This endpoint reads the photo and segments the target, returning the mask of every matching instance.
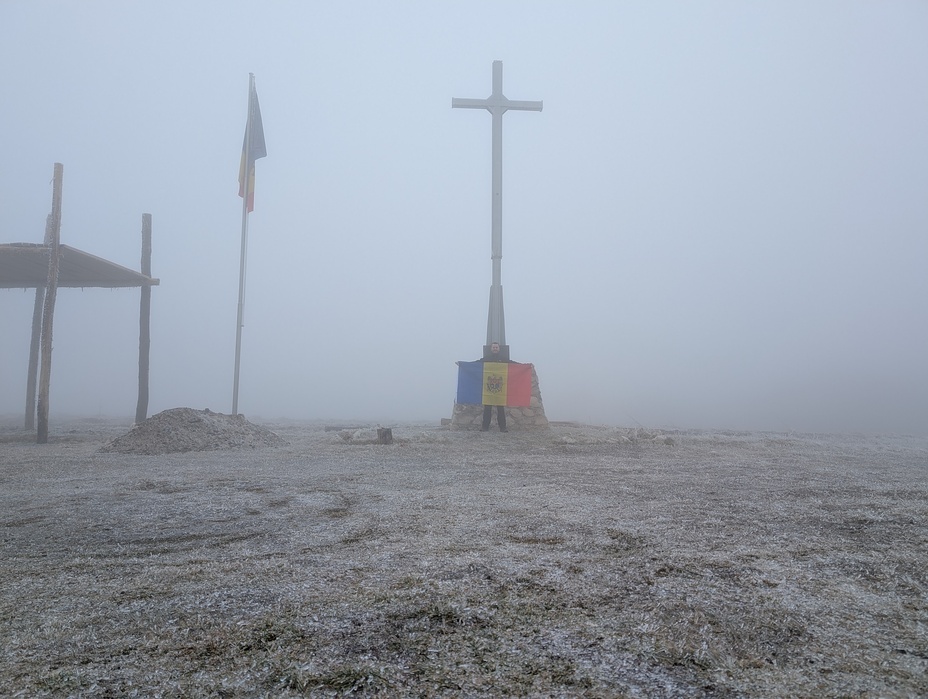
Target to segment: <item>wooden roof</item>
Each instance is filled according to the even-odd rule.
[[[138,287],[160,285],[160,280],[103,259],[86,252],[64,245],[60,245],[58,286],[74,288],[100,287],[105,288]],[[23,243],[0,244],[0,288],[31,288],[44,287],[47,281],[49,261],[49,248],[43,244]]]

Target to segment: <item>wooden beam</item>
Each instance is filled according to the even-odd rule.
[[[42,327],[42,314],[45,297],[45,286],[36,286],[30,348],[25,416],[25,430],[35,430],[36,406],[36,396],[39,362],[39,356]],[[49,214],[46,220],[46,227],[44,237],[44,243],[46,247],[50,246],[53,236],[53,216]]]
[[[139,362],[139,387],[138,400],[135,420],[136,424],[143,422],[147,417],[149,395],[150,337],[151,285],[141,286],[140,309]],[[142,216],[142,238],[141,271],[145,276],[151,277],[152,229],[152,215],[145,212]]]
[[[36,287],[35,296],[27,380],[25,416],[25,429],[31,431],[35,429],[36,401],[37,380],[42,324],[42,314],[45,297],[45,287]]]
[[[50,382],[53,320],[56,297],[59,266],[59,256],[63,168],[62,163],[55,163],[51,218],[52,239],[50,245],[49,264],[42,318],[41,351],[41,369],[39,386],[37,444],[44,444],[48,442],[49,391]]]

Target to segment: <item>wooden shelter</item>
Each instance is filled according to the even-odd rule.
[[[150,336],[150,301],[151,287],[159,284],[161,280],[151,277],[151,214],[143,214],[141,272],[135,271],[78,249],[60,244],[61,198],[63,165],[55,163],[52,211],[48,218],[44,243],[18,243],[0,244],[0,288],[36,288],[27,388],[25,428],[30,430],[35,427],[36,407],[36,379],[39,369],[41,352],[41,371],[39,382],[37,443],[46,443],[48,439],[48,394],[51,363],[52,330],[55,300],[58,288],[107,288],[140,287],[139,396],[136,413],[136,423],[147,418],[148,399]]]
[[[66,245],[59,245],[59,267],[57,287],[62,288],[98,288],[145,287],[159,284],[159,280],[80,250]],[[50,246],[34,243],[0,243],[0,288],[11,289],[41,288],[46,287],[49,263]]]

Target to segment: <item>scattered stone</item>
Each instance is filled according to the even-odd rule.
[[[384,429],[380,427],[369,427],[367,428],[351,428],[342,430],[337,434],[344,442],[356,445],[382,444],[386,442],[381,441]],[[391,443],[393,438],[392,433],[392,428],[385,430],[390,433]]]
[[[230,415],[213,412],[207,409],[201,411],[182,407],[167,410],[157,414],[136,425],[125,435],[114,440],[101,448],[100,452],[154,455],[179,452],[226,450],[243,450],[286,445],[287,442],[269,430],[249,422],[241,415]]]

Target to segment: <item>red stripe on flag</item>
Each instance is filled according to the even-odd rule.
[[[532,364],[524,364],[511,362],[508,367],[508,380],[506,405],[512,407],[529,407],[531,402],[532,374]]]

